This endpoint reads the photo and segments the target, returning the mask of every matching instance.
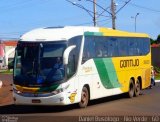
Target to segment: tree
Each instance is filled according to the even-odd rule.
[[[160,44],[160,33],[157,38],[157,44]]]
[[[151,38],[150,39],[150,43],[151,45],[156,43],[156,41]]]

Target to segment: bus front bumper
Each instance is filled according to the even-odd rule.
[[[41,97],[37,95],[36,97],[36,95],[32,96],[26,96],[22,94],[18,94],[14,92],[13,94],[14,98],[14,103],[18,105],[66,105],[71,104],[70,99],[68,96],[68,94],[64,92],[54,95],[45,96]]]

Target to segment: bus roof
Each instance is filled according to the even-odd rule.
[[[35,29],[26,33],[27,34],[21,35],[23,36],[19,39],[22,41],[54,41],[63,40],[67,40],[75,36],[84,35],[99,35],[108,36],[112,36],[117,37],[115,36],[122,37],[145,37],[149,38],[150,37],[146,34],[140,33],[132,33],[124,31],[115,30],[107,28],[96,27],[78,26],[66,26],[64,27],[51,27]]]

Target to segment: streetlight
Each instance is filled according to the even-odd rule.
[[[138,13],[134,16],[136,17],[130,17],[135,19],[135,33],[137,29],[136,25],[137,27],[137,16],[141,13]]]

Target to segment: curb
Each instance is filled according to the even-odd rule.
[[[160,82],[160,80],[155,80],[155,82]]]

